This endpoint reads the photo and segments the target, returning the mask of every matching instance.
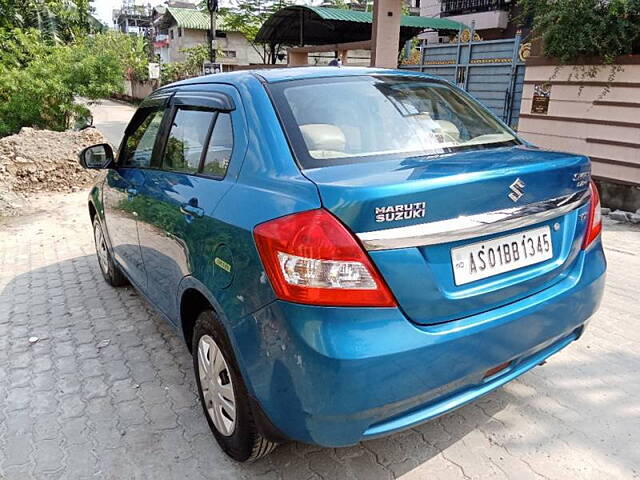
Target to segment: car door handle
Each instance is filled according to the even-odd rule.
[[[181,205],[180,210],[183,214],[192,216],[197,217],[202,217],[204,214],[204,210],[201,208],[188,203],[186,203]]]

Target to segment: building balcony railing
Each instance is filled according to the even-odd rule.
[[[508,10],[513,2],[510,0],[442,0],[441,5],[441,17],[446,17],[481,12],[501,10]]]

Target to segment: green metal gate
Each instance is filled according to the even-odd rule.
[[[524,59],[528,53],[528,44],[522,44],[520,35],[510,39],[483,41],[474,41],[474,30],[457,35],[462,41],[443,44],[423,44],[421,48],[420,63],[416,65],[404,65],[400,68],[419,71],[440,76],[464,89],[480,101],[512,128],[517,129],[524,79],[525,66]]]

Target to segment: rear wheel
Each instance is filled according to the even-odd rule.
[[[210,309],[201,313],[196,321],[192,342],[193,362],[200,400],[208,422],[213,434],[223,451],[232,458],[240,462],[253,461],[266,455],[275,449],[277,443],[268,440],[259,433],[254,420],[249,403],[249,398],[226,336],[219,321]]]
[[[126,277],[115,263],[108,248],[103,230],[100,222],[96,215],[93,221],[94,238],[98,262],[104,279],[112,286],[117,287],[126,285],[128,281]]]

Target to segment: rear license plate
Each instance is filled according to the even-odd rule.
[[[451,254],[455,284],[461,285],[545,261],[553,257],[550,228],[546,226],[510,235],[452,249]]]

